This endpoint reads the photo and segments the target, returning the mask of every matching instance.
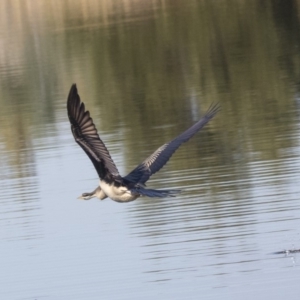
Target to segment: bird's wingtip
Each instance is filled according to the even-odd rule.
[[[71,86],[70,92],[77,92],[77,87],[76,83],[73,83]]]
[[[71,100],[78,97],[79,95],[78,96],[78,92],[77,88],[76,83],[73,83],[71,86],[68,98],[68,101],[72,101]]]

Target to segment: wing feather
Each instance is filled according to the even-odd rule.
[[[71,129],[75,140],[90,158],[100,178],[103,179],[110,177],[115,179],[120,178],[119,173],[106,147],[103,142],[100,138],[97,131],[89,112],[85,110],[85,105],[80,100],[77,90],[76,84],[73,84],[70,91],[68,98],[67,106],[68,114],[71,125]]]
[[[156,151],[145,160],[126,176],[125,179],[132,182],[144,184],[150,177],[152,175],[161,169],[167,162],[173,154],[179,147],[182,143],[186,142],[207,124],[216,114],[220,108],[218,104],[211,106],[203,117],[196,123],[184,132],[174,139],[158,148]]]

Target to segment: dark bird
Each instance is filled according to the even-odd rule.
[[[102,200],[108,197],[117,202],[127,202],[135,200],[140,196],[157,197],[171,197],[177,194],[180,190],[158,190],[145,188],[145,184],[151,175],[159,171],[167,162],[182,143],[186,142],[200,130],[207,123],[215,116],[219,109],[218,105],[211,106],[204,116],[196,123],[176,138],[160,147],[126,176],[121,176],[106,147],[100,138],[89,112],[85,110],[85,106],[78,94],[76,84],[73,84],[70,90],[67,103],[68,116],[71,124],[71,129],[75,140],[85,152],[92,162],[100,178],[99,186],[92,193],[84,193],[78,198],[86,200],[96,197]]]

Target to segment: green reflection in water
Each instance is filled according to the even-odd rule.
[[[238,156],[250,161],[252,153],[263,159],[277,158],[277,148],[293,146],[292,133],[295,119],[293,99],[299,79],[299,39],[297,34],[299,27],[297,12],[298,2],[288,0],[283,9],[270,1],[253,1],[249,2],[233,1],[212,2],[208,1],[148,1],[144,3],[127,1],[79,1],[71,4],[66,1],[41,1],[37,4],[30,1],[2,1],[1,6],[1,39],[3,43],[0,58],[1,69],[0,96],[2,126],[0,132],[6,149],[14,151],[30,147],[32,138],[56,135],[48,131],[43,124],[53,124],[60,120],[66,121],[65,100],[71,83],[76,82],[83,100],[92,112],[100,132],[115,132],[121,130],[128,170],[159,145],[175,136],[182,130],[191,125],[212,102],[220,102],[223,108],[222,112],[201,137],[185,146],[182,156],[206,156],[218,163],[233,162]],[[187,158],[184,162],[185,167],[199,167],[205,165],[205,160]],[[177,159],[172,166],[181,169],[182,160]],[[15,141],[26,141],[25,145]]]

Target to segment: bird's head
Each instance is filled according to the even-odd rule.
[[[78,197],[78,199],[85,200],[89,200],[94,197],[95,197],[95,195],[91,193],[83,193],[82,195]]]
[[[107,199],[107,196],[102,190],[99,185],[93,192],[89,193],[83,193],[80,197],[79,195],[78,199],[85,200],[90,200],[90,199],[95,197],[101,200],[105,199],[106,197]]]

